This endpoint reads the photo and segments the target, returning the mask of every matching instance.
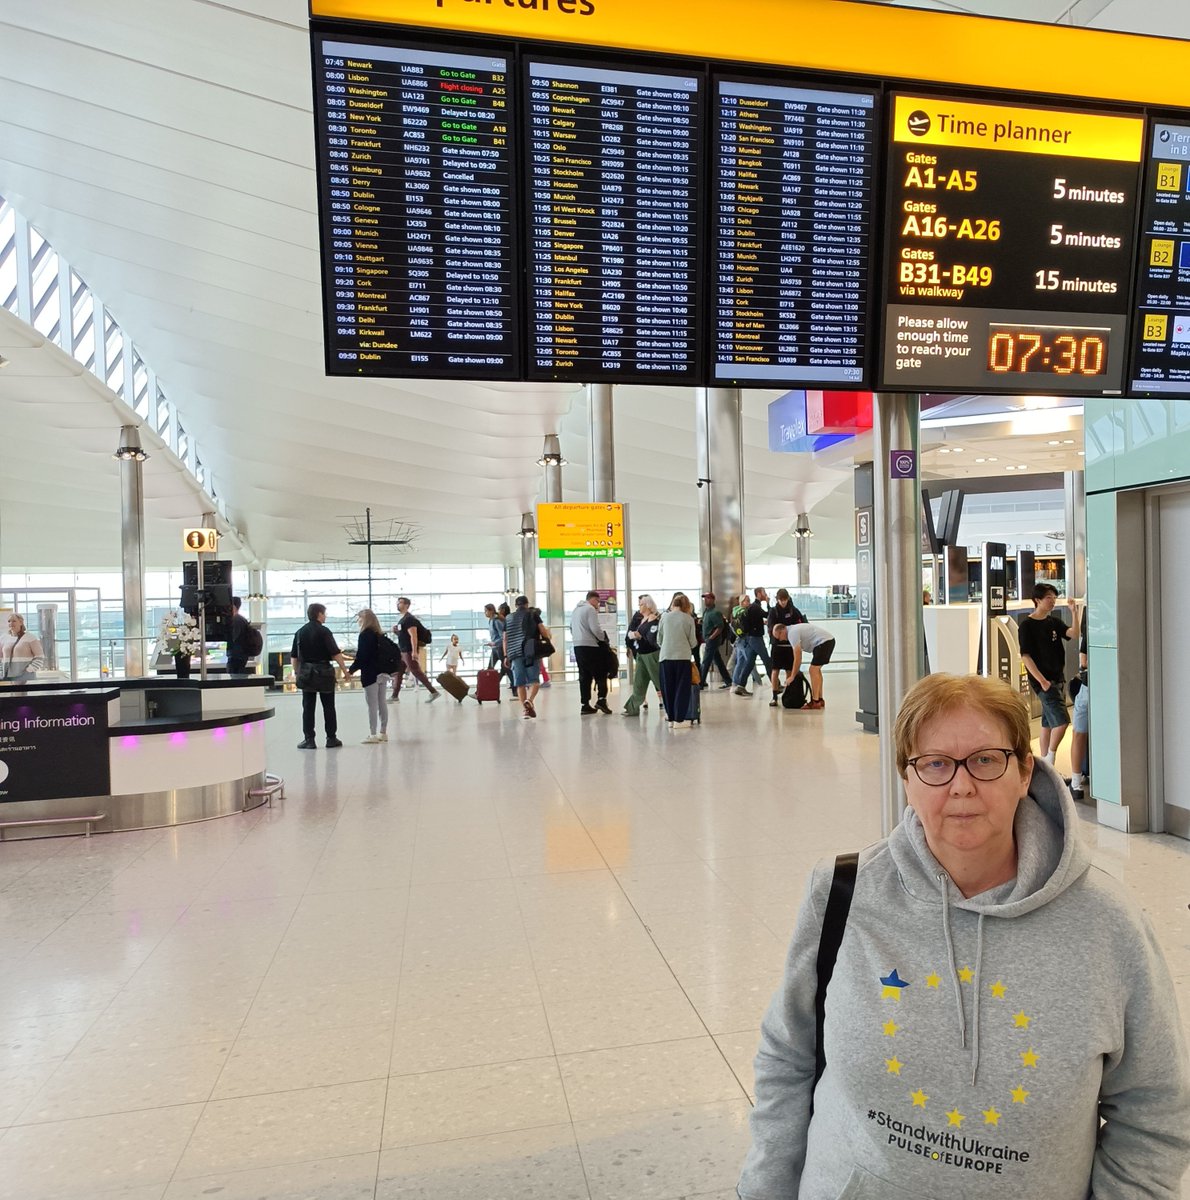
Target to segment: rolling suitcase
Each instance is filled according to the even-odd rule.
[[[500,682],[501,676],[500,672],[494,669],[482,669],[478,672],[476,684],[475,697],[480,704],[486,701],[494,701],[500,704]]]
[[[450,672],[444,672],[437,676],[437,684],[460,703],[466,698],[470,690],[469,684],[458,676]]]
[[[701,688],[697,685],[692,685],[690,695],[690,704],[688,710],[686,719],[693,723],[701,724]]]

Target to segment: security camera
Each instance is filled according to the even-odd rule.
[[[696,484],[697,488],[701,489],[705,482],[701,479],[697,479]]]
[[[696,486],[700,489],[706,484],[710,483],[712,479],[701,477],[696,480]]]

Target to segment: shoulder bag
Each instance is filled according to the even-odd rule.
[[[296,685],[299,690],[313,692],[330,693],[335,691],[336,679],[334,664],[327,662],[301,662],[299,666],[296,679]]]
[[[826,995],[845,930],[853,895],[858,865],[858,853],[848,853],[836,857],[833,877],[825,911],[816,963],[817,983],[815,1002],[815,1066],[810,1108],[813,1114],[813,1091],[825,1069],[824,1031]]]

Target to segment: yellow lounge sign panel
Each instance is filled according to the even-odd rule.
[[[549,41],[804,68],[895,79],[936,80],[964,85],[1185,107],[1190,66],[1190,43],[1175,39],[832,0],[318,0],[310,0],[311,16]]]
[[[616,503],[558,503],[537,505],[537,519],[539,558],[622,558],[624,554],[624,536],[623,505]]]

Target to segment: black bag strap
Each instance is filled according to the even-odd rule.
[[[845,931],[854,889],[858,866],[859,853],[849,853],[837,856],[829,895],[824,916],[816,964],[817,986],[815,1001],[815,1068],[811,1099],[811,1114],[813,1111],[813,1091],[825,1069],[824,1033],[826,992],[832,977],[837,956]]]

